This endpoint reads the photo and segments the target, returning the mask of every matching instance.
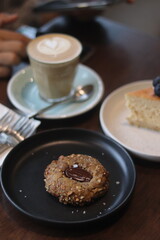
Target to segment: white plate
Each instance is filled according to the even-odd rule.
[[[98,104],[101,99],[103,95],[104,90],[104,86],[102,81],[99,75],[93,70],[86,66],[79,64],[78,66],[76,75],[74,83],[74,87],[79,85],[92,84],[94,85],[94,90],[93,94],[90,99],[85,102],[79,103],[62,103],[47,111],[41,115],[41,118],[50,119],[60,119],[72,117],[77,116],[88,111]],[[30,65],[17,73],[11,78],[8,84],[7,91],[8,96],[13,105],[18,109],[23,112],[27,114],[31,114],[44,107],[49,104],[41,98],[40,98],[37,87],[33,79],[32,71]]]
[[[145,88],[153,85],[151,80],[146,80],[144,81],[134,82],[130,84],[125,85],[112,92],[104,101],[101,107],[100,112],[100,120],[101,126],[105,134],[108,135],[118,142],[128,150],[134,154],[138,156],[147,160],[160,161],[160,133],[152,130],[141,128],[136,127],[129,124],[126,118],[130,112],[125,105],[124,94],[130,91],[132,91]]]

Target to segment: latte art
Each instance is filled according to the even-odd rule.
[[[39,93],[42,98],[49,102],[53,102],[56,98],[57,99],[63,98],[69,95],[72,89],[74,80],[75,79],[76,69],[79,62],[79,57],[82,50],[82,46],[78,39],[66,34],[54,33],[46,34],[37,37],[30,42],[27,47],[27,51],[32,69],[34,79],[38,88]]]
[[[67,39],[59,37],[53,37],[51,38],[42,39],[37,45],[37,50],[42,53],[46,55],[54,55],[56,56],[67,51],[71,46],[71,44]]]

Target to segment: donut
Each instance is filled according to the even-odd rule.
[[[89,203],[98,198],[102,196],[107,192],[109,185],[109,181],[108,179],[109,173],[97,159],[93,157],[87,155],[79,154],[72,154],[67,156],[60,156],[57,160],[53,160],[46,168],[44,172],[44,176],[45,188],[47,192],[54,196],[58,198],[60,203],[66,204],[77,205],[82,206]]]

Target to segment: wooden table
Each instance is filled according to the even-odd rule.
[[[152,163],[132,156],[137,172],[137,180],[134,192],[128,206],[119,217],[110,223],[104,222],[103,226],[98,226],[82,230],[80,226],[78,230],[73,228],[66,229],[43,225],[33,221],[27,217],[20,214],[8,201],[0,189],[0,239],[5,240],[46,240],[53,239],[57,240],[64,239],[98,240],[102,239],[129,240],[159,240],[160,238],[160,172],[160,164],[156,163]],[[89,24],[81,24],[68,30],[70,31],[85,44],[93,47],[94,51],[93,55],[84,63],[93,69],[100,75],[104,82],[105,86],[105,91],[104,98],[111,92],[122,85],[127,83],[144,79],[150,79],[160,74],[160,40],[151,37],[121,25],[109,21],[101,17],[97,17],[95,21]],[[88,113],[72,119],[57,121],[43,121],[38,131],[57,127],[76,127],[94,130],[102,132],[99,119],[100,104]],[[9,101],[6,93],[6,89],[8,81],[3,78],[0,82],[0,102],[10,107],[13,107]]]

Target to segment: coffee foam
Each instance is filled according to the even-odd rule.
[[[43,54],[48,55],[54,55],[56,56],[67,51],[71,46],[70,40],[69,42],[68,40],[61,37],[50,37],[52,38],[47,38],[40,41],[37,46],[37,50]]]
[[[40,36],[32,40],[29,44],[27,48],[27,52],[29,57],[36,61],[43,63],[54,64],[61,63],[65,63],[73,60],[79,56],[82,50],[82,46],[80,42],[75,38],[69,35],[56,33],[52,33],[54,34],[48,34]]]

